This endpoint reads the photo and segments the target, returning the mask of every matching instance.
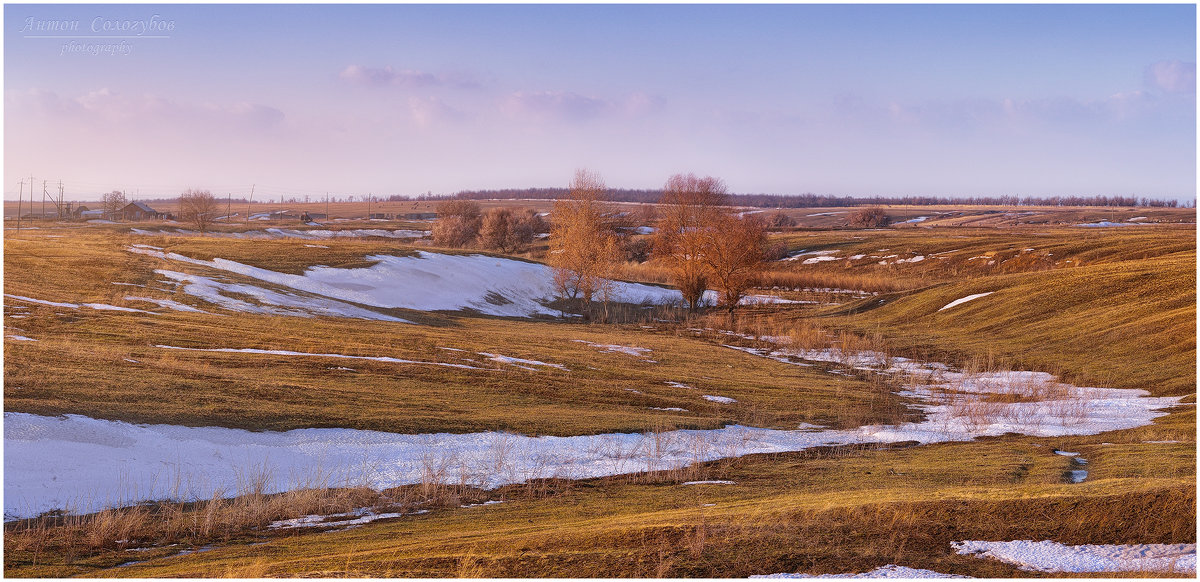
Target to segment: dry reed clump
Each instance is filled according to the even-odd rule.
[[[317,514],[339,513],[387,502],[378,492],[362,487],[302,489],[271,495],[264,494],[258,477],[247,480],[241,495],[226,499],[222,490],[216,490],[211,499],[195,502],[156,502],[105,510],[83,515],[56,512],[30,519],[15,521],[5,525],[5,550],[31,553],[30,560],[35,567],[43,553],[52,553],[62,556],[68,564],[80,557],[107,550],[121,550],[132,547],[151,547],[181,544],[199,545],[229,540],[254,530],[261,530],[273,521]]]
[[[801,320],[788,327],[783,335],[789,339],[791,347],[801,350],[821,350],[830,346],[834,338],[826,329],[821,326],[807,321]]]
[[[417,509],[456,507],[500,497],[543,498],[571,490],[572,484],[563,478],[533,478],[489,492],[481,488],[496,477],[514,481],[520,478],[515,468],[516,440],[512,434],[499,433],[485,457],[471,467],[456,455],[430,451],[420,459],[420,483],[378,491],[368,487],[373,468],[365,467],[357,483],[348,482],[341,486],[330,485],[330,476],[318,472],[293,480],[298,487],[282,493],[266,493],[275,476],[266,466],[249,467],[237,473],[237,494],[229,498],[221,488],[214,491],[210,499],[193,502],[163,501],[110,509],[84,515],[58,512],[5,525],[5,550],[22,554],[35,567],[44,554],[52,554],[69,564],[85,556],[137,547],[160,547],[174,544],[199,545],[223,542],[256,532],[260,536],[272,522],[307,516],[340,514],[368,508],[377,513],[407,513]],[[647,441],[643,448],[666,455],[675,445],[665,433]],[[698,474],[677,468],[665,472],[680,478]],[[625,451],[631,459],[644,454],[646,450]],[[182,489],[182,480],[176,475],[175,498]],[[534,466],[528,475],[539,474],[544,466]],[[547,464],[560,459],[544,459]]]
[[[921,279],[907,279],[898,277],[891,273],[866,273],[832,272],[824,270],[773,270],[759,274],[754,287],[768,289],[775,288],[799,291],[807,289],[841,289],[884,293],[909,290],[921,287],[930,283]]]

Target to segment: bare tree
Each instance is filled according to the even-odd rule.
[[[710,282],[718,293],[719,303],[727,309],[730,314],[752,286],[755,276],[763,268],[767,247],[766,224],[755,215],[742,216],[722,215],[709,227],[702,230],[705,235],[701,255]]]
[[[193,223],[200,232],[206,232],[209,226],[218,213],[220,207],[215,197],[207,190],[188,189],[179,198],[180,219]]]
[[[563,298],[582,300],[586,309],[598,294],[606,303],[611,297],[611,282],[608,278],[619,254],[617,238],[611,223],[611,216],[602,201],[608,190],[599,174],[580,168],[571,183],[569,198],[555,202],[552,218],[549,261],[553,270],[553,279],[558,295]]]
[[[107,217],[111,218],[115,216],[129,203],[123,191],[114,190],[101,196],[101,205]]]
[[[438,204],[437,209],[438,217],[432,228],[432,236],[435,244],[442,246],[461,248],[473,245],[478,237],[482,222],[482,214],[480,206],[477,202],[464,200],[451,200]]]
[[[699,178],[692,174],[677,174],[668,179],[661,199],[659,212],[660,217],[654,237],[654,254],[667,268],[675,285],[680,289],[684,301],[691,310],[697,309],[701,304],[707,285],[708,270],[703,259],[703,252],[709,235],[704,231],[714,228],[722,213],[727,197],[725,184],[719,179],[711,177]]]

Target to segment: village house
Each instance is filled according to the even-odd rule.
[[[128,204],[116,213],[118,217],[123,220],[133,221],[154,220],[166,218],[167,214],[155,210],[142,202],[135,201]]]

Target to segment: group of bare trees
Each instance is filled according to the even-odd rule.
[[[755,214],[733,214],[729,212],[726,186],[721,180],[710,177],[699,178],[691,174],[672,176],[667,182],[661,202],[662,208],[654,237],[654,257],[666,266],[689,308],[694,310],[703,304],[705,292],[710,286],[718,292],[718,303],[731,312],[751,287],[754,276],[762,267],[767,249],[766,224]]]
[[[766,224],[756,216],[730,213],[725,183],[716,178],[681,174],[670,177],[664,190],[652,240],[650,260],[658,262],[670,275],[671,280],[679,289],[688,308],[694,311],[705,304],[705,293],[711,287],[717,291],[719,303],[731,312],[751,287],[754,276],[762,267],[767,249]],[[554,281],[561,297],[581,301],[586,308],[597,298],[606,304],[611,298],[613,287],[611,274],[619,262],[624,259],[631,245],[622,243],[620,233],[621,218],[603,203],[607,189],[599,174],[580,169],[572,182],[568,197],[555,203],[549,261],[554,270]]]
[[[459,248],[479,248],[511,253],[526,249],[535,239],[536,235],[546,231],[548,227],[540,215],[532,209],[518,210],[507,208],[496,208],[484,213],[477,202],[466,200],[451,200],[439,204],[437,208],[438,218],[432,229],[433,242],[440,246]]]

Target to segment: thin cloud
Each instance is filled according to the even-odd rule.
[[[1161,61],[1147,67],[1144,77],[1145,83],[1148,87],[1168,93],[1179,94],[1196,94],[1196,63],[1192,62],[1172,61]]]
[[[379,68],[353,64],[346,67],[338,74],[339,78],[351,84],[370,87],[401,87],[410,88],[447,87],[463,89],[476,88],[480,85],[473,80],[456,75],[438,74],[409,69],[396,69],[390,66]]]
[[[414,124],[422,128],[429,127],[439,123],[463,119],[464,114],[437,97],[409,97],[408,102],[409,113]]]
[[[182,126],[219,127],[260,131],[271,130],[283,125],[286,117],[282,111],[269,105],[246,102],[236,102],[227,104],[181,102],[155,94],[127,95],[104,87],[73,97],[66,97],[49,90],[33,89],[25,92],[9,93],[6,99],[6,106],[11,112],[48,117],[58,120],[73,119],[95,127],[107,127],[135,121],[144,122],[151,121],[157,126],[168,128]]]
[[[512,118],[547,121],[582,121],[615,116],[634,118],[652,114],[661,110],[665,102],[662,98],[639,92],[632,93],[621,99],[609,99],[593,97],[567,91],[542,91],[532,92],[518,91],[510,94],[501,105],[501,110]]]

